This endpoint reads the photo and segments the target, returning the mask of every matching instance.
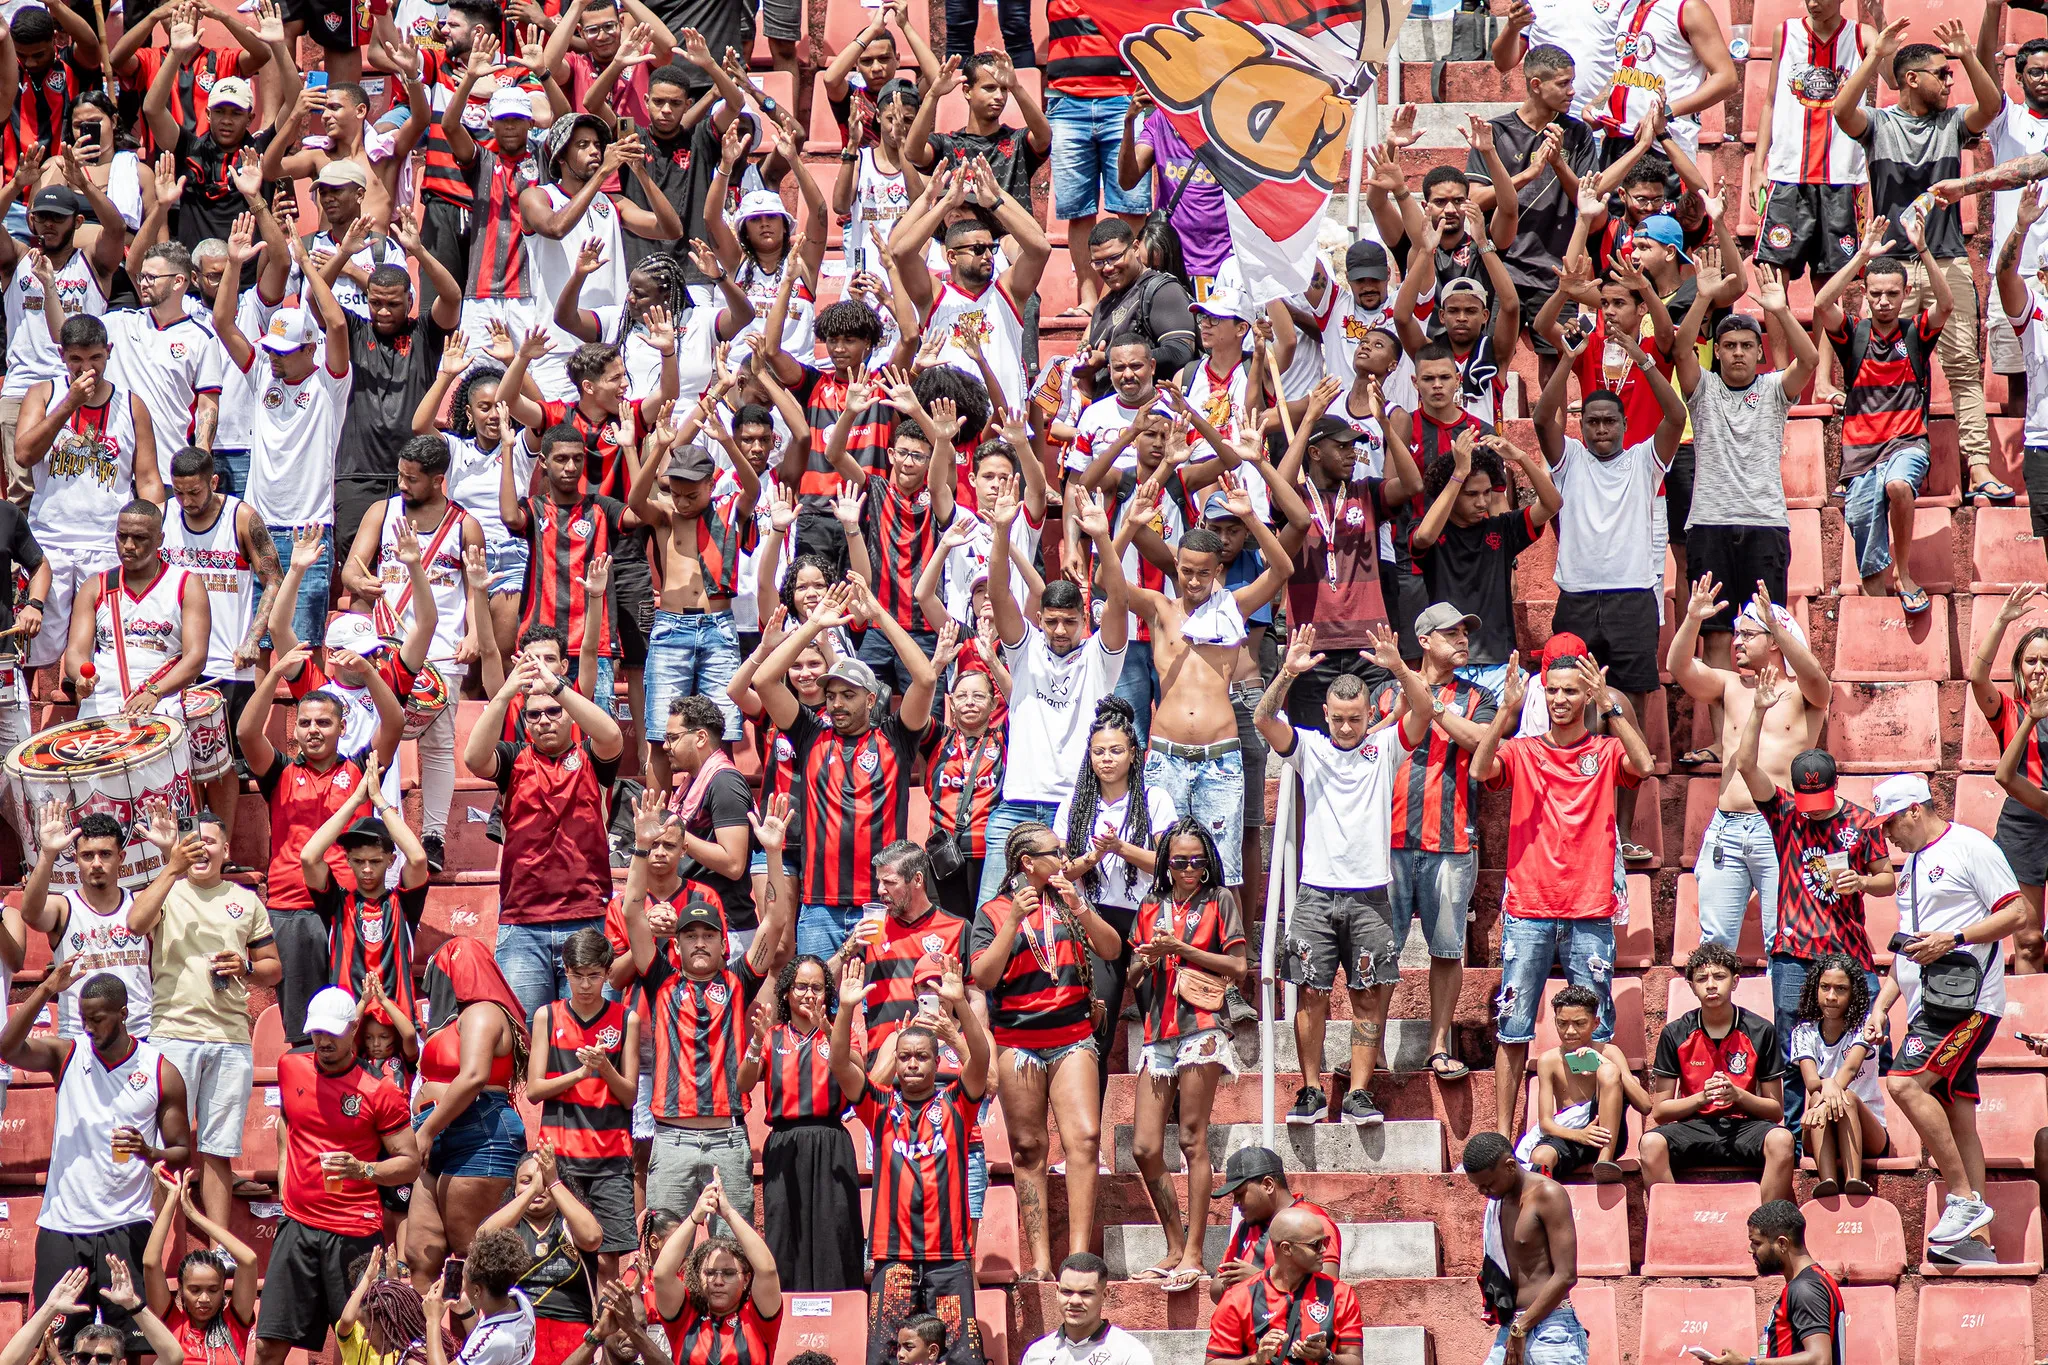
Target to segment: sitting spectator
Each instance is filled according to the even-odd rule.
[[[1600,1016],[1601,999],[1585,986],[1567,985],[1551,996],[1552,1018],[1560,1045],[1540,1055],[1537,1066],[1538,1092],[1532,1126],[1516,1148],[1516,1157],[1534,1171],[1559,1180],[1591,1163],[1596,1181],[1603,1184],[1618,1182],[1624,1177],[1616,1158],[1628,1145],[1629,1110],[1649,1114],[1652,1102],[1619,1047],[1610,1042],[1596,1046],[1589,1043]]]
[[[1814,963],[1806,979],[1789,1047],[1805,1093],[1804,1126],[1820,1178],[1811,1197],[1824,1198],[1839,1192],[1859,1197],[1872,1193],[1872,1185],[1863,1179],[1864,1161],[1880,1159],[1890,1153],[1885,1104],[1878,1077],[1877,1049],[1864,1035],[1872,1001],[1863,968],[1849,956],[1834,952]]]
[[[1671,1183],[1677,1175],[1698,1166],[1731,1166],[1760,1171],[1764,1198],[1789,1198],[1798,1156],[1793,1134],[1781,1125],[1784,1061],[1774,1024],[1732,1002],[1741,966],[1731,949],[1705,942],[1686,960],[1685,979],[1700,1004],[1664,1027],[1651,1068],[1651,1116],[1657,1125],[1643,1136],[1639,1148],[1644,1184]]]
[[[1363,1322],[1356,1294],[1349,1284],[1321,1270],[1329,1235],[1316,1215],[1304,1208],[1288,1208],[1275,1215],[1267,1231],[1274,1250],[1272,1266],[1227,1291],[1216,1305],[1209,1330],[1208,1358],[1212,1360],[1244,1359],[1262,1356],[1278,1360],[1307,1359],[1306,1351],[1320,1352],[1316,1358],[1356,1362],[1363,1348]]]
[[[1208,1288],[1211,1302],[1219,1302],[1228,1290],[1255,1278],[1275,1265],[1276,1251],[1268,1232],[1274,1219],[1282,1212],[1298,1208],[1316,1216],[1325,1228],[1321,1267],[1324,1274],[1337,1276],[1342,1257],[1341,1231],[1327,1210],[1291,1192],[1284,1164],[1277,1152],[1265,1147],[1246,1147],[1233,1152],[1226,1163],[1223,1183],[1214,1191],[1217,1197],[1232,1200],[1236,1218],[1220,1265]]]

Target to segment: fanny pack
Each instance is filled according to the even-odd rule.
[[[1920,1003],[1922,1010],[1962,1017],[1976,1010],[1985,970],[1984,964],[1967,948],[1958,949],[1920,967]],[[1917,923],[1920,900],[1917,865],[1919,855],[1917,851],[1910,856],[1907,875],[1913,890],[1913,922],[1910,928],[1902,930],[1898,938],[1915,937],[1921,932]]]
[[[1175,989],[1179,999],[1196,1010],[1214,1014],[1221,1011],[1224,1005],[1228,984],[1222,977],[1200,969],[1182,965],[1175,974]]]

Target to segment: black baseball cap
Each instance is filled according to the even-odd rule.
[[[85,206],[77,194],[67,186],[50,186],[38,191],[31,200],[30,212],[76,216],[82,214]]]
[[[1369,279],[1385,281],[1390,277],[1389,259],[1385,247],[1376,241],[1362,240],[1352,244],[1347,250],[1345,258],[1345,278],[1352,282]]]
[[[1311,433],[1311,441],[1336,440],[1349,444],[1356,442],[1358,434],[1355,428],[1340,418],[1328,414],[1318,419]]]
[[[1233,1152],[1228,1158],[1223,1182],[1214,1190],[1217,1197],[1228,1197],[1248,1181],[1278,1176],[1284,1182],[1285,1168],[1279,1155],[1271,1149],[1260,1147],[1246,1147]]]
[[[1836,805],[1837,767],[1832,755],[1823,749],[1814,748],[1803,751],[1796,756],[1789,768],[1795,807],[1803,813],[1824,814],[1833,811]]]
[[[371,816],[358,819],[336,839],[336,843],[344,849],[375,845],[387,852],[395,851],[395,842],[382,818]]]
[[[693,895],[676,907],[676,931],[678,936],[684,928],[693,924],[705,924],[724,933],[726,927],[721,906],[699,895]]]

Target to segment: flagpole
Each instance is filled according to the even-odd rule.
[[[1378,81],[1375,81],[1359,94],[1355,101],[1349,139],[1350,174],[1349,179],[1349,230],[1354,241],[1360,237],[1362,220],[1362,201],[1361,192],[1366,146],[1376,143]]]

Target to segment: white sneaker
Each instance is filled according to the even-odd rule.
[[[1946,1198],[1944,1210],[1938,1222],[1927,1234],[1930,1245],[1949,1245],[1960,1241],[1993,1222],[1993,1214],[1981,1199],[1950,1194]]]

